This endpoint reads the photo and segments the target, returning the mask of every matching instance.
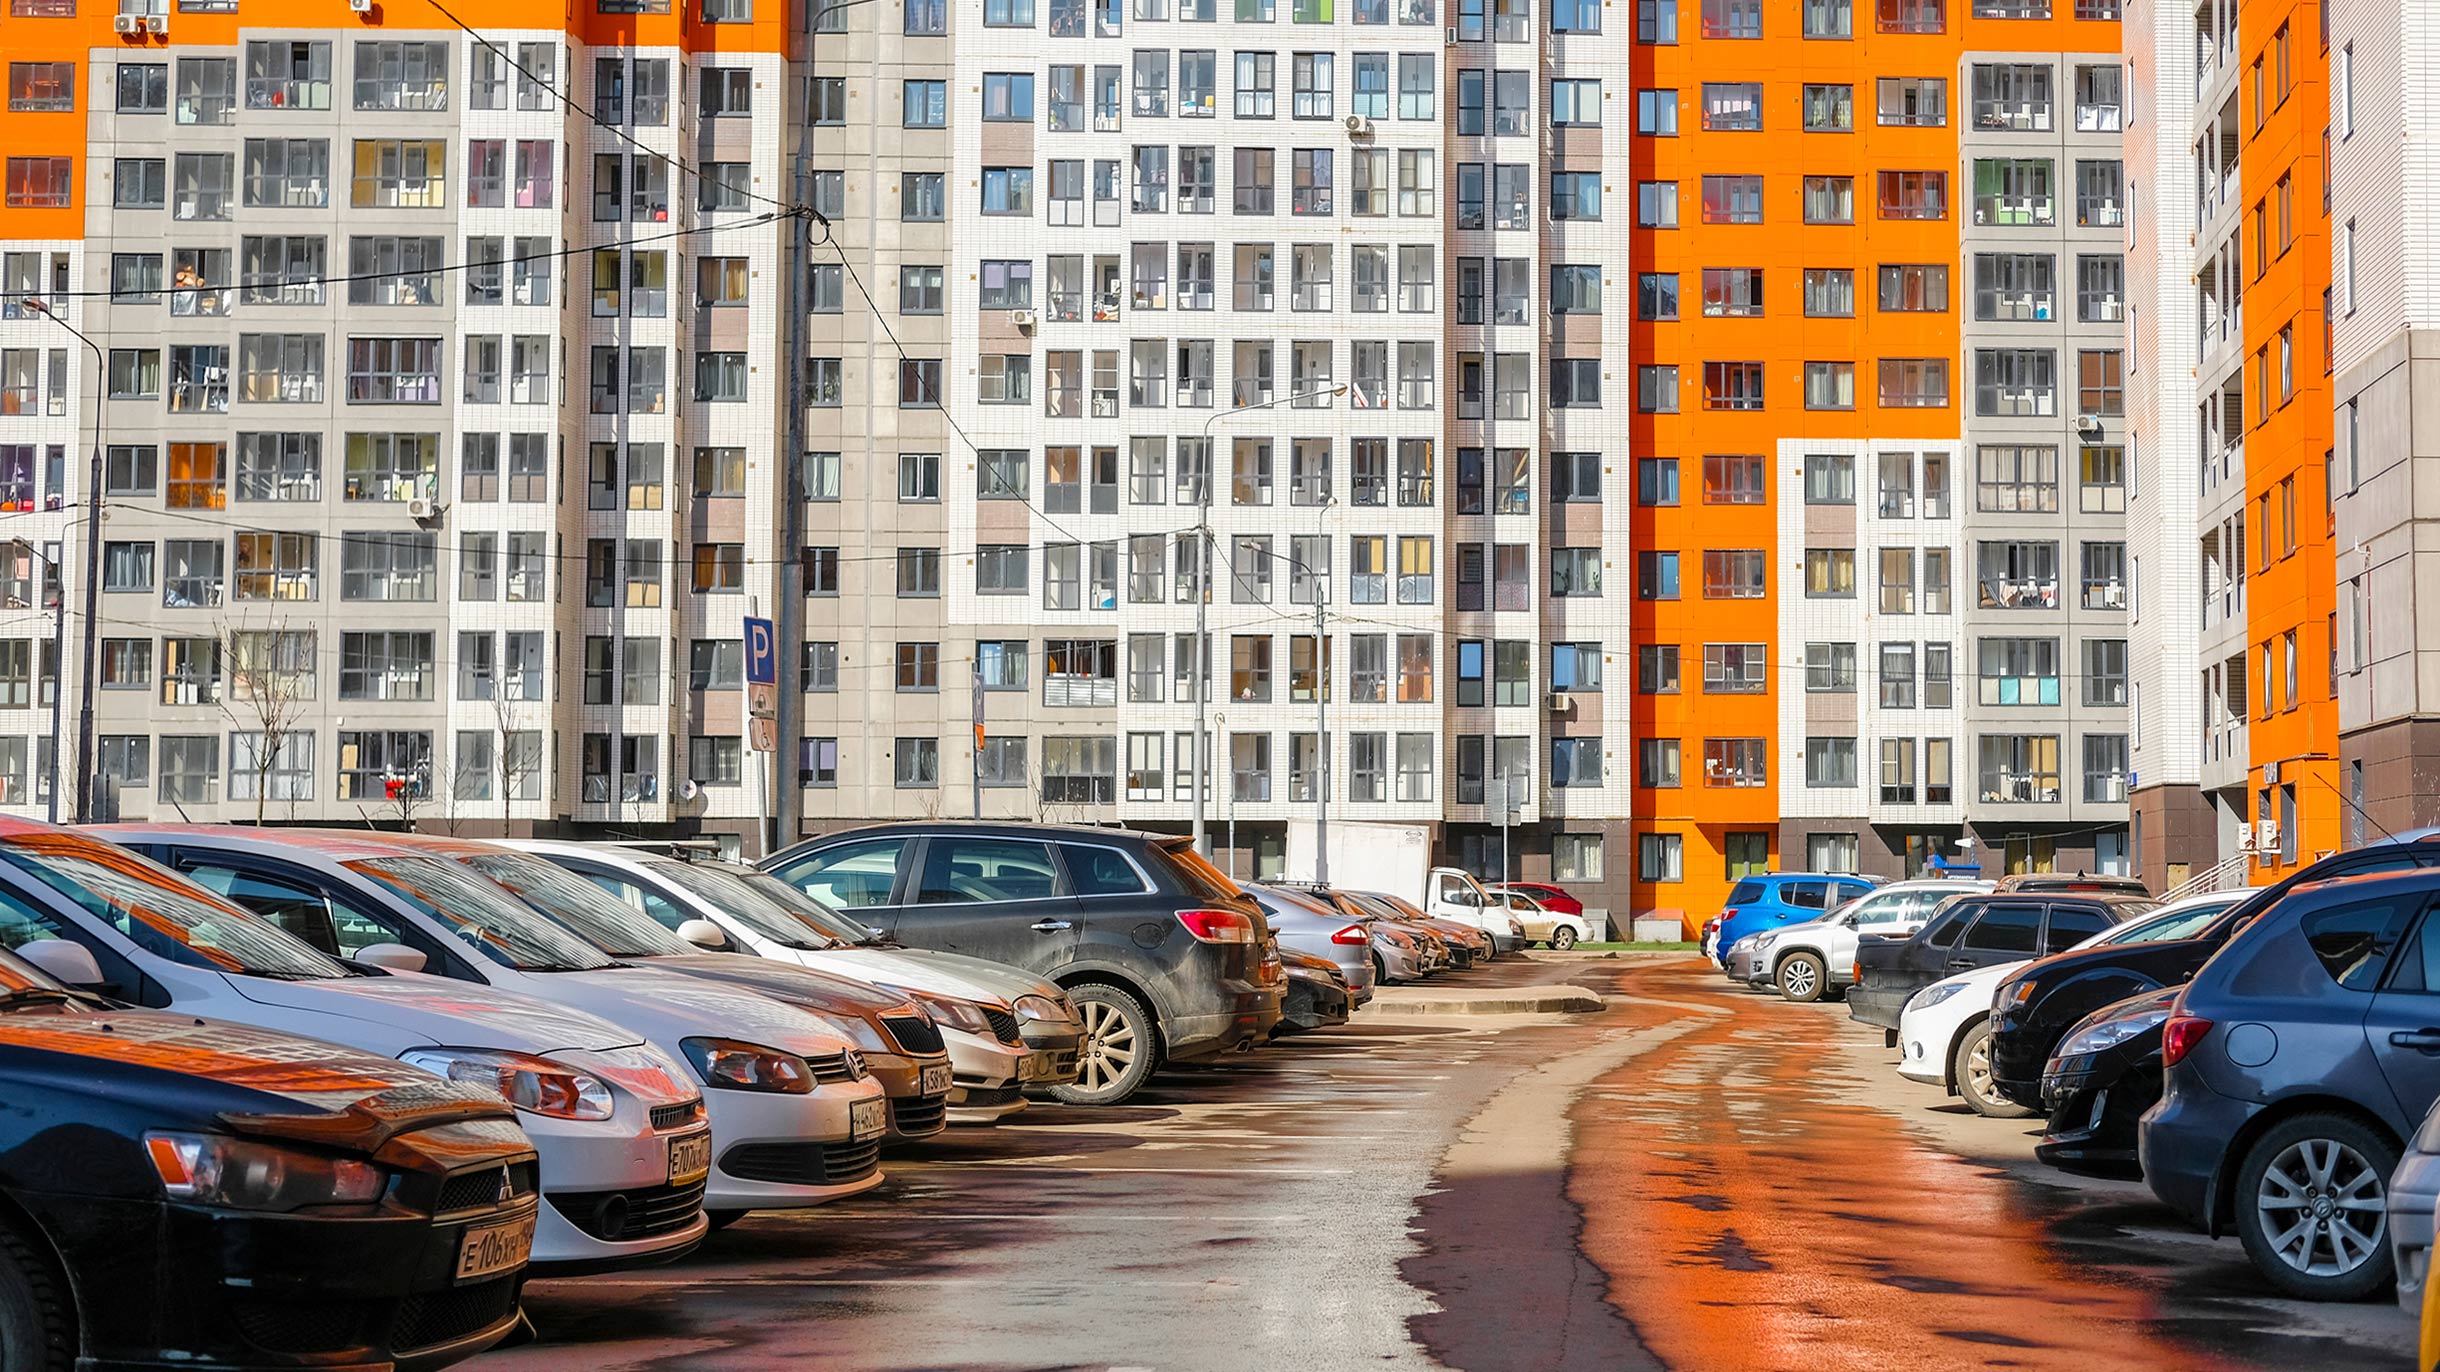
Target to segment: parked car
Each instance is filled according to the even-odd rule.
[[[1283,949],[1279,952],[1289,980],[1282,1018],[1273,1031],[1274,1037],[1300,1032],[1309,1032],[1346,1023],[1352,1012],[1348,988],[1335,961],[1294,949]]]
[[[116,825],[91,831],[127,844],[271,920],[360,958],[578,1009],[639,1033],[703,1084],[712,1137],[699,1191],[604,1199],[569,1216],[598,1236],[621,1232],[643,1212],[697,1198],[716,1223],[747,1211],[819,1205],[879,1186],[878,1146],[888,1128],[888,1100],[846,1038],[818,1018],[769,998],[695,979],[619,963],[417,836],[346,830]]]
[[[1917,991],[1946,976],[1992,964],[2019,961],[2064,950],[2089,937],[2151,911],[2156,904],[2147,898],[2120,894],[2008,894],[1996,891],[1956,898],[1940,906],[1923,928],[1904,938],[1860,935],[1852,983],[1846,998],[1852,1019],[1884,1029],[1894,1048],[1900,1010]]]
[[[1509,936],[1496,936],[1482,924],[1457,921],[1430,914],[1395,894],[1370,891],[1338,891],[1342,898],[1378,917],[1401,921],[1428,932],[1445,953],[1445,966],[1464,971],[1479,962],[1493,961],[1503,952],[1522,947],[1523,925],[1507,915]]]
[[[1297,890],[1259,884],[1243,888],[1262,907],[1266,921],[1284,952],[1292,950],[1327,959],[1339,968],[1354,1009],[1372,999],[1376,982],[1375,956],[1372,949],[1371,921],[1350,918]]]
[[[1732,888],[1720,914],[1716,931],[1708,935],[1721,962],[1740,939],[1755,933],[1816,919],[1831,909],[1872,891],[1874,883],[1860,876],[1810,873],[1765,873],[1740,878]]]
[[[2440,866],[2440,838],[2413,835],[2331,854],[2270,885],[2238,892],[2243,898],[2185,938],[2119,948],[2095,949],[2039,963],[2021,983],[2009,987],[1998,1014],[1992,1048],[1996,1090],[2022,1103],[2037,1104],[2051,1115],[2038,1155],[2066,1170],[2117,1176],[2132,1175],[2135,1165],[2135,1124],[2159,1097],[2158,1022],[2128,1031],[2133,1037],[2110,1040],[2100,1054],[2067,1054],[2063,1048],[2072,1027],[2151,989],[2181,985],[2253,918],[2300,885],[2352,874]]]
[[[1565,914],[1544,905],[1528,892],[1512,889],[1495,889],[1490,893],[1495,900],[1503,901],[1509,914],[1519,927],[1527,943],[1542,942],[1557,950],[1565,950],[1590,937],[1590,924],[1579,915]]]
[[[515,839],[505,845],[534,854],[588,880],[697,946],[801,965],[909,994],[925,1008],[941,1031],[953,1066],[948,1118],[952,1124],[987,1124],[1023,1108],[1028,1090],[1057,1091],[1077,1081],[1082,1032],[1065,994],[1031,972],[976,958],[906,947],[758,869],[703,856],[684,846],[574,843]]]
[[[889,1138],[902,1141],[937,1135],[947,1126],[952,1067],[942,1033],[924,1009],[905,994],[802,967],[738,954],[704,952],[600,887],[538,856],[473,841],[424,839],[421,848],[451,857],[512,893],[617,961],[696,978],[776,1000],[813,1014],[854,1044],[868,1073],[881,1084],[889,1104]],[[839,1158],[850,1172],[861,1165],[860,1158]]]
[[[712,1150],[702,1095],[692,1073],[632,1031],[591,1015],[515,993],[337,960],[250,911],[84,829],[71,830],[0,818],[0,888],[12,896],[0,917],[0,941],[63,982],[140,1005],[322,1039],[487,1088],[509,1099],[540,1155],[542,1197],[534,1248],[536,1273],[566,1274],[667,1261],[698,1247],[708,1227],[700,1204]],[[350,925],[358,953],[378,951],[368,925]],[[331,906],[298,906],[328,923]]]
[[[2392,1256],[2398,1305],[2409,1314],[2420,1314],[2428,1308],[2431,1258],[2435,1235],[2435,1211],[2440,1208],[2440,1103],[2427,1111],[2390,1179],[2387,1206],[2387,1234]],[[2429,1359],[2418,1366],[2429,1368]]]
[[[1405,927],[1392,921],[1383,920],[1369,927],[1377,983],[1388,983],[1420,981],[1438,968],[1442,953],[1436,951],[1429,931]]]
[[[1893,883],[1851,900],[1822,918],[1750,935],[1730,951],[1727,966],[1730,977],[1753,986],[1775,986],[1787,1001],[1809,1001],[1843,995],[1850,980],[1859,934],[1901,936],[1921,927],[1941,902],[1961,894],[1976,894],[1990,889],[1990,883],[1955,879],[1927,879]]]
[[[2035,1110],[1994,1090],[1991,1056],[1995,995],[2004,996],[2008,985],[2039,963],[2000,961],[1939,980],[1915,994],[1904,1007],[1899,1022],[1900,1075],[1945,1087],[1980,1115],[1992,1118],[2025,1118]],[[2236,893],[2214,894],[2186,899],[2085,938],[2076,949],[2124,946],[2181,936],[2235,902]]]
[[[1995,890],[2005,893],[2060,893],[2065,892],[2146,896],[2150,894],[2148,887],[2138,878],[2121,875],[2048,872],[2009,874],[1996,879]]]
[[[1207,1057],[1264,1041],[1280,1016],[1285,971],[1263,957],[1266,929],[1259,907],[1182,839],[1126,830],[1050,825],[919,822],[860,827],[806,841],[761,861],[763,869],[907,944],[982,957],[1033,971],[1057,983],[1077,1006],[1085,1035],[1082,1076],[1062,1097],[1078,1104],[1114,1105],[1135,1094],[1162,1063]]]
[[[2141,1178],[2137,1149],[2139,1119],[2160,1099],[2162,1075],[2160,1029],[2171,1014],[2182,985],[2145,992],[2096,1011],[2070,1027],[2045,1070],[2042,1082],[2044,1105],[2050,1116],[2034,1152],[2046,1164],[2077,1174],[2131,1180]]]
[[[2145,1181],[2161,1200],[2215,1236],[2234,1228],[2258,1272],[2288,1295],[2309,1299],[2356,1300],[2386,1286],[2395,1271],[2386,1226],[2387,1187],[2402,1152],[2440,1094],[2440,922],[2429,915],[2440,892],[2440,871],[2351,876],[2293,888],[2229,941],[2187,984],[2162,1028],[2165,1091],[2139,1127],[2139,1153]]]
[[[1520,892],[1532,898],[1545,908],[1559,914],[1582,917],[1586,913],[1582,901],[1559,886],[1549,883],[1522,881],[1510,881],[1494,884],[1486,889],[1495,892]]]
[[[537,1156],[508,1102],[387,1058],[263,1029],[117,1005],[69,988],[19,958],[0,951],[0,1269],[0,1367],[46,1372],[69,1367],[186,1367],[201,1372],[319,1366],[438,1369],[492,1347],[513,1329],[537,1220]],[[12,912],[0,921],[10,939],[36,933]]]

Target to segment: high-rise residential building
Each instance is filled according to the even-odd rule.
[[[5,204],[0,204],[0,519],[20,520],[0,638],[0,804],[37,807],[48,770],[51,607],[67,592],[69,701],[94,630],[100,789],[118,814],[735,835],[748,845],[870,818],[978,813],[1209,829],[1239,873],[1279,871],[1298,820],[1422,822],[1452,861],[1579,885],[1596,908],[1709,913],[1744,871],[1821,867],[1897,874],[1941,854],[2006,867],[2123,868],[2139,736],[2133,620],[2147,571],[2125,532],[2144,411],[2128,404],[2131,265],[2185,251],[2131,208],[2116,0],[1686,0],[1158,0],[588,1],[565,13],[390,0],[334,18],[218,0],[10,0]],[[741,624],[753,612],[780,623],[779,718],[750,723]],[[86,502],[105,501],[96,622],[80,622]]]

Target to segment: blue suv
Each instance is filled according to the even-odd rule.
[[[2297,887],[2266,908],[2203,966],[2159,1024],[2165,1090],[2139,1126],[2143,1176],[2159,1198],[2215,1235],[2235,1229],[2258,1272],[2287,1295],[2322,1300],[2359,1299],[2389,1284],[2394,1254],[2385,1228],[2387,1189],[2403,1148],[2440,1094],[2440,871],[2351,876]]]
[[[1789,924],[1808,922],[1873,889],[1874,881],[1855,875],[1808,873],[1770,873],[1741,878],[1732,889],[1716,921],[1717,939],[1713,953],[1725,969],[1730,949],[1739,939]]]

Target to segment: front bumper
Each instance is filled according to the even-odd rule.
[[[544,1201],[535,1238],[533,1261],[536,1276],[569,1275],[659,1263],[683,1255],[701,1242],[709,1227],[702,1210],[705,1181],[669,1186],[671,1141],[703,1132],[700,1122],[668,1130],[639,1131],[618,1121],[594,1122],[559,1120],[520,1111],[518,1120],[538,1151]],[[600,1213],[602,1202],[612,1195],[622,1196],[628,1217],[613,1225]]]
[[[878,1152],[887,1132],[887,1099],[881,1082],[868,1077],[820,1084],[808,1094],[791,1094],[715,1089],[705,1091],[717,1151],[703,1201],[705,1209],[724,1212],[805,1207],[865,1192],[882,1183]],[[859,1102],[879,1102],[878,1126],[861,1138],[853,1135],[852,1120]]]
[[[1081,1073],[1082,1027],[1072,1019],[1021,1021],[1020,1038],[1023,1047],[1038,1060],[1029,1069],[1036,1074],[1025,1081],[1027,1091],[1044,1091],[1052,1087],[1073,1084]]]
[[[1763,959],[1750,940],[1746,940],[1731,949],[1724,965],[1725,975],[1733,982],[1754,984],[1763,980],[1765,975],[1761,970]]]
[[[2017,1014],[2003,1012],[1994,1015],[1990,1052],[1995,1090],[2005,1098],[2029,1109],[2044,1109],[2043,1078],[2053,1051],[2058,1047],[2073,1024],[2034,1023]]]
[[[863,1055],[870,1077],[881,1085],[889,1101],[889,1141],[900,1142],[929,1137],[945,1130],[948,1088],[938,1083],[950,1072],[947,1052],[919,1055],[865,1051]],[[927,1069],[935,1069],[935,1091],[922,1091],[922,1079]]]
[[[2220,1170],[2229,1163],[2225,1147],[2260,1109],[2258,1105],[2220,1095],[2202,1083],[2190,1072],[2165,1075],[2163,1097],[2144,1117],[2138,1131],[2138,1158],[2146,1184],[2162,1202],[2217,1238],[2220,1222],[2215,1200]]]
[[[1898,1031],[1900,1058],[1896,1068],[1898,1075],[1909,1080],[1944,1087],[1950,1086],[1945,1045],[1935,1048],[1921,1025],[1907,1025],[1902,1018]]]
[[[1023,1074],[1030,1053],[1022,1044],[1008,1044],[992,1037],[942,1025],[942,1033],[952,1065],[953,1082],[948,1101],[947,1120],[952,1125],[988,1125],[1026,1108]]]
[[[2401,1309],[2416,1314],[2422,1309],[2423,1286],[2428,1279],[2435,1227],[2435,1206],[2440,1204],[2440,1156],[2410,1151],[2389,1181],[2387,1229],[2395,1263],[2397,1300]]]
[[[455,1276],[461,1241],[470,1228],[532,1219],[538,1204],[529,1193],[508,1205],[437,1221],[429,1215],[394,1212],[356,1216],[240,1212],[162,1202],[30,1194],[19,1196],[66,1258],[79,1308],[82,1347],[79,1372],[234,1372],[238,1369],[431,1369],[464,1359],[493,1346],[514,1327],[526,1271],[520,1269],[459,1283]]]
[[[2073,1174],[2128,1180],[2141,1179],[2138,1140],[2142,1115],[2161,1097],[2158,1066],[2134,1067],[2114,1060],[2114,1053],[2063,1060],[2042,1079],[2042,1096],[2049,1116],[2044,1135],[2034,1150],[2038,1160]]]
[[[1851,985],[1845,997],[1851,1018],[1858,1022],[1888,1031],[1893,1035],[1898,1028],[1904,1006],[1912,997],[1916,988],[1869,988]]]
[[[1493,956],[1505,956],[1520,951],[1529,946],[1529,940],[1521,936],[1507,933],[1491,932],[1488,936],[1490,940]]]

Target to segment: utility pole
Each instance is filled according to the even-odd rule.
[[[92,805],[95,735],[94,709],[98,636],[98,586],[100,575],[100,540],[104,492],[103,409],[107,384],[105,355],[97,343],[58,314],[42,299],[27,299],[26,306],[56,322],[81,341],[95,358],[94,424],[86,491],[85,574],[81,593],[83,606],[82,671],[79,686],[78,736],[75,778],[78,786],[75,819],[79,825],[92,822]],[[55,716],[53,735],[53,809],[60,784],[58,761],[59,742]],[[64,659],[55,662],[54,701],[62,691],[57,676],[65,670]],[[65,586],[58,614],[64,625]]]
[[[979,648],[972,656],[970,675],[970,694],[973,741],[971,777],[972,795],[972,818],[979,820],[983,817],[981,791],[982,759],[985,738],[984,681]]]
[[[1319,578],[1315,610],[1317,687],[1316,698],[1316,757],[1314,882],[1327,885],[1328,879],[1328,801],[1330,790],[1330,749],[1327,732],[1327,703],[1331,680],[1326,627],[1328,586],[1326,578]]]

